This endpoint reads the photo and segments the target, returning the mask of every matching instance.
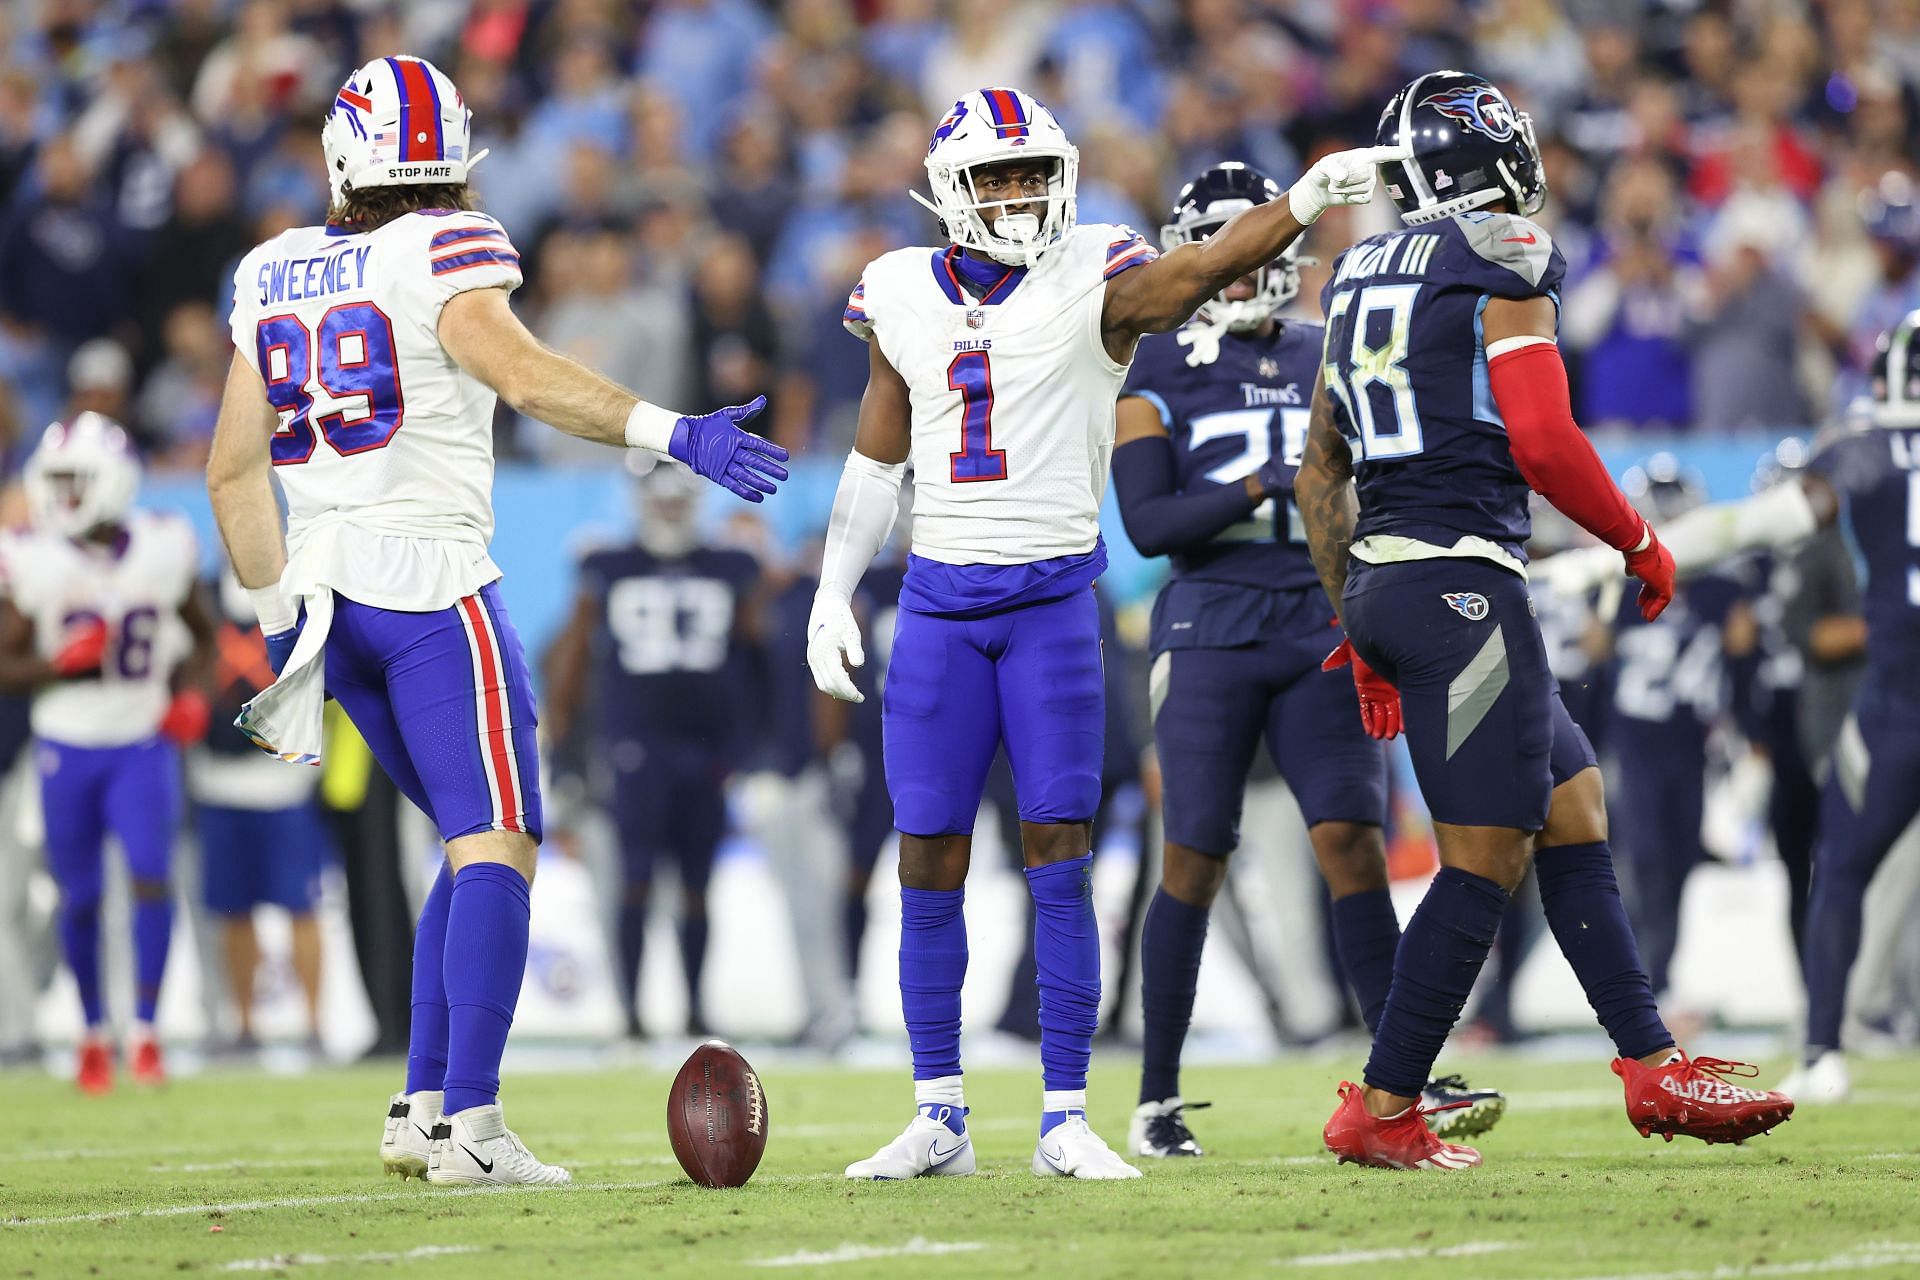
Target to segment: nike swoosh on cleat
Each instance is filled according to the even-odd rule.
[[[963,1138],[960,1143],[949,1151],[943,1152],[939,1149],[937,1141],[930,1146],[929,1152],[930,1158],[929,1169],[939,1168],[965,1150],[970,1144],[970,1140]]]
[[[429,1129],[423,1127],[415,1123],[413,1126],[422,1136],[430,1142],[433,1140],[433,1136]]]
[[[462,1144],[462,1148],[484,1173],[491,1174],[495,1168],[492,1161],[482,1161],[478,1155]]]
[[[1067,1175],[1068,1171],[1062,1163],[1055,1159],[1043,1146],[1039,1148],[1039,1153],[1046,1162],[1063,1175]]]

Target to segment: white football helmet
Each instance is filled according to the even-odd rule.
[[[1050,110],[1030,96],[1015,90],[995,87],[977,91],[958,100],[936,128],[925,161],[933,200],[909,193],[936,214],[952,243],[1009,265],[1030,266],[1075,225],[1079,156]],[[1002,215],[989,221],[983,212],[1024,201],[982,201],[972,186],[972,171],[985,166],[1027,159],[1052,160],[1043,218],[1032,214]]]
[[[72,419],[50,425],[26,463],[23,478],[33,525],[68,538],[80,538],[99,526],[123,521],[137,494],[141,469],[128,435],[118,423],[99,413],[83,412]]]
[[[333,201],[338,204],[346,190],[381,186],[427,184],[465,184],[468,172],[487,152],[469,155],[471,115],[453,82],[429,62],[416,57],[400,55],[374,59],[355,71],[339,90],[323,124],[322,143]]]

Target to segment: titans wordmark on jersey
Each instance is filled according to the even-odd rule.
[[[1172,441],[1178,490],[1187,492],[1240,482],[1276,457],[1281,461],[1289,491],[1264,501],[1247,519],[1225,529],[1205,548],[1171,556],[1174,577],[1235,583],[1275,590],[1320,590],[1289,484],[1303,452],[1314,383],[1319,371],[1324,334],[1322,326],[1287,321],[1270,335],[1221,333],[1196,325],[1141,340],[1121,395],[1142,398],[1157,410]]]

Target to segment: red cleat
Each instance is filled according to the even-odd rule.
[[[1658,1132],[1670,1142],[1675,1134],[1697,1138],[1708,1143],[1736,1143],[1768,1131],[1790,1118],[1795,1103],[1783,1093],[1750,1089],[1734,1083],[1730,1077],[1751,1078],[1758,1075],[1757,1066],[1710,1057],[1690,1058],[1681,1052],[1675,1061],[1649,1068],[1631,1059],[1615,1059],[1611,1069],[1624,1081],[1626,1106],[1630,1121],[1644,1138]]]
[[[1344,1081],[1338,1090],[1342,1101],[1322,1132],[1326,1148],[1338,1156],[1340,1163],[1350,1162],[1378,1167],[1451,1171],[1475,1167],[1482,1163],[1480,1153],[1471,1147],[1443,1142],[1427,1126],[1424,1109],[1415,1104],[1398,1116],[1387,1119],[1374,1117],[1366,1110],[1362,1086]]]
[[[131,1056],[131,1074],[136,1082],[148,1085],[164,1085],[166,1078],[161,1049],[156,1038],[150,1035],[144,1035],[135,1039]]]
[[[113,1067],[111,1053],[107,1044],[97,1037],[90,1036],[82,1041],[79,1052],[76,1082],[82,1092],[95,1095],[103,1095],[112,1091],[113,1084]]]

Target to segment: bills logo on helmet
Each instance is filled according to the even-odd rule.
[[[1480,621],[1486,619],[1491,609],[1486,597],[1478,593],[1468,592],[1446,592],[1441,596],[1449,607],[1470,621]]]
[[[1467,127],[1499,142],[1509,141],[1516,136],[1516,126],[1510,106],[1498,92],[1489,87],[1463,88],[1439,92],[1422,99],[1418,105],[1433,108],[1449,118],[1459,121]]]
[[[934,131],[928,150],[929,154],[952,135],[969,113],[965,100],[956,101],[951,110]]]

